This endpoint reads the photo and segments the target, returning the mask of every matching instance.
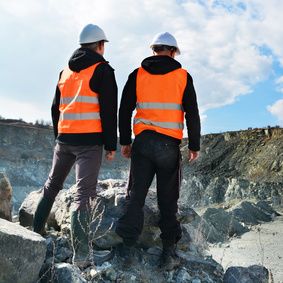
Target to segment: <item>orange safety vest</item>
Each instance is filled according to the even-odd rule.
[[[136,108],[137,112],[134,118],[134,134],[137,135],[146,130],[152,130],[165,135],[173,137],[181,140],[183,136],[184,120],[184,113],[182,105],[183,94],[187,84],[187,71],[181,68],[162,75],[151,74],[141,67],[140,67],[137,74],[136,90],[137,100]]]
[[[61,94],[59,110],[60,110],[60,116],[58,126],[58,133],[97,133],[102,132],[102,129],[100,117],[100,108],[97,93],[91,90],[89,84],[95,70],[101,62],[100,62],[80,71],[79,73],[71,71],[68,67],[62,72],[58,85]]]

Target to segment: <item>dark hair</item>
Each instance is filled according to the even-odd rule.
[[[163,45],[153,45],[152,48],[153,51],[157,53],[159,52],[166,51],[171,51],[176,52],[177,50],[177,48],[173,46]]]
[[[85,48],[94,49],[94,50],[98,48],[103,42],[104,44],[104,40],[102,40],[97,42],[87,43],[81,44],[81,47]]]

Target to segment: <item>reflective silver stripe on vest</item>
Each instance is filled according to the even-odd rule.
[[[169,110],[183,110],[183,109],[182,105],[175,103],[164,103],[148,102],[144,102],[140,103],[140,102],[136,104],[136,109],[152,109]]]
[[[91,96],[85,96],[79,95],[75,97],[61,97],[60,104],[70,104],[72,102],[77,102],[90,103],[97,104],[99,103],[98,98],[99,97]]]
[[[100,118],[100,114],[97,112],[93,112],[89,113],[61,113],[60,116],[60,120],[99,120]]]
[[[184,125],[182,124],[184,123],[170,122],[159,122],[143,119],[139,118],[135,118],[134,120],[134,124],[138,124],[140,123],[148,125],[157,126],[162,128],[171,129],[178,129],[183,130]]]

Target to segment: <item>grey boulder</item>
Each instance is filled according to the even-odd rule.
[[[83,277],[81,274],[80,270],[77,266],[69,264],[70,263],[57,263],[59,264],[55,264],[54,271],[54,276],[52,282],[57,283],[85,283],[87,282]]]
[[[12,213],[11,215],[12,209],[12,188],[9,181],[6,176],[2,173],[0,171],[0,218],[2,218],[11,221],[12,219]]]
[[[263,266],[257,265],[253,265],[249,267],[232,267],[228,268],[224,276],[224,283],[268,283],[269,281],[268,276],[269,278],[269,273],[267,269]]]
[[[0,282],[10,283],[27,283],[36,282],[40,270],[45,258],[46,250],[46,246],[45,239],[38,234],[30,231],[19,225],[0,218],[0,249],[1,253],[0,260]]]
[[[218,239],[219,242],[224,241],[229,239],[229,237],[242,235],[244,233],[248,231],[248,228],[243,226],[242,224],[238,222],[236,218],[230,213],[221,208],[208,208],[203,215],[202,218],[212,225],[215,229],[217,231],[220,233],[220,237]]]
[[[263,221],[263,222],[267,222],[272,220],[272,214],[268,213],[266,209],[267,209],[271,208],[267,205],[263,206],[264,204],[265,203],[261,202],[262,207],[266,208],[264,210],[256,204],[247,201],[243,201],[234,207],[232,210],[233,215],[237,220],[246,224],[252,225],[256,225]]]

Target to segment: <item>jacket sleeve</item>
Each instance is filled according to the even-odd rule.
[[[130,74],[126,83],[123,90],[120,106],[119,113],[119,122],[120,144],[123,145],[128,145],[132,143],[132,137],[131,139],[132,132],[131,123],[132,117],[132,113],[136,107],[136,103],[137,99],[136,94],[136,82],[137,72],[138,68],[135,71]]]
[[[182,102],[185,113],[186,124],[188,132],[188,145],[189,149],[195,151],[199,151],[200,149],[200,143],[201,129],[199,112],[198,107],[196,94],[193,83],[193,80],[189,73],[187,75],[187,84],[185,89],[183,98],[183,102]]]
[[[109,64],[103,63],[98,66],[93,77],[90,81],[90,86],[92,90],[96,91],[99,95],[100,113],[103,135],[103,141],[105,150],[115,151],[117,147],[117,93],[118,91],[115,77],[114,70]]]
[[[61,95],[60,90],[57,84],[55,93],[51,108],[51,114],[52,118],[53,128],[55,139],[57,138],[58,134],[58,125],[60,114],[59,108],[60,104],[60,97]],[[59,78],[59,81],[62,73],[61,71]]]

